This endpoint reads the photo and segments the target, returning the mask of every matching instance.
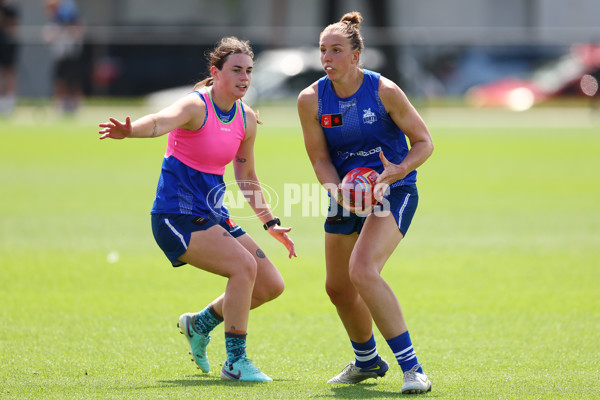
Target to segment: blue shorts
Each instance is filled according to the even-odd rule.
[[[389,193],[384,196],[384,200],[375,207],[373,211],[369,214],[374,213],[376,217],[381,216],[388,216],[387,212],[392,212],[401,233],[405,236],[411,223],[417,208],[418,202],[418,191],[416,185],[401,185],[403,186],[391,187]],[[360,234],[363,226],[368,215],[358,215],[350,212],[339,205],[331,199],[327,218],[324,225],[325,232],[329,233],[350,235],[355,232]]]
[[[163,251],[174,267],[178,267],[187,264],[178,259],[187,251],[192,232],[205,230],[216,225],[220,225],[235,238],[236,238],[246,233],[244,229],[228,218],[219,222],[206,218],[193,215],[181,214],[151,214],[152,228],[156,242]]]

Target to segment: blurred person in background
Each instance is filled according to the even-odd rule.
[[[43,33],[45,41],[50,44],[51,51],[54,58],[53,81],[54,98],[55,106],[61,111],[69,114],[75,112],[81,104],[83,92],[82,88],[83,82],[83,65],[82,54],[85,29],[80,17],[78,8],[74,0],[47,0],[45,4],[49,23],[45,28]]]
[[[19,17],[17,7],[12,0],[0,0],[0,114],[4,115],[8,115],[14,110],[16,102],[16,88],[17,84],[16,65],[18,53],[17,30]]]
[[[168,133],[168,142],[151,216],[153,233],[158,244],[175,268],[186,264],[228,278],[225,292],[198,313],[185,313],[180,316],[178,326],[189,342],[193,359],[203,372],[208,373],[210,368],[206,351],[211,331],[224,320],[227,359],[221,371],[221,379],[244,381],[271,381],[270,377],[261,372],[246,356],[246,340],[249,311],[279,296],[284,289],[283,279],[277,269],[251,237],[229,217],[229,211],[223,203],[225,188],[223,177],[226,165],[233,161],[235,179],[242,192],[250,193],[246,199],[268,233],[286,247],[290,258],[296,256],[293,242],[287,234],[292,228],[280,227],[280,220],[273,215],[267,204],[255,170],[254,146],[258,122],[256,113],[241,101],[251,83],[254,54],[248,42],[231,36],[223,39],[209,55],[210,77],[196,84],[193,91],[161,111],[140,118],[132,123],[128,116],[124,123],[110,117],[110,122],[99,124],[101,139],[109,138],[116,139],[160,136]],[[203,292],[202,281],[185,283],[186,290],[194,301]]]
[[[374,321],[393,353],[404,374],[404,381],[400,391],[405,394],[425,393],[431,390],[431,384],[418,361],[399,302],[393,290],[381,275],[382,269],[407,232],[417,207],[416,168],[426,161],[433,151],[432,138],[424,122],[404,93],[395,83],[375,72],[362,68],[359,57],[365,46],[359,29],[363,17],[358,11],[344,14],[339,22],[329,25],[321,32],[319,44],[325,76],[302,91],[298,98],[298,108],[306,149],[316,175],[331,197],[330,208],[325,224],[326,290],[345,328],[356,358],[327,383],[355,384],[370,378],[384,377],[389,367],[378,353],[372,326]],[[348,171],[358,167],[372,168],[379,173],[374,195],[383,204],[371,212],[357,212],[340,198],[339,184]]]

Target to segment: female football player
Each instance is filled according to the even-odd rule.
[[[326,290],[349,336],[355,355],[355,360],[346,366],[340,374],[330,379],[329,383],[356,383],[366,379],[384,376],[389,366],[378,354],[372,328],[373,320],[391,348],[405,375],[401,393],[423,393],[431,390],[431,384],[417,360],[400,306],[394,292],[380,275],[384,265],[407,232],[417,206],[416,168],[425,162],[433,150],[432,138],[425,124],[402,90],[390,80],[360,66],[360,56],[364,46],[359,28],[362,18],[360,13],[352,12],[344,15],[339,22],[327,26],[320,34],[320,57],[326,76],[303,90],[298,97],[298,108],[307,152],[318,180],[328,191],[331,198],[329,214],[325,222]],[[374,195],[381,202],[371,213],[357,215],[351,207],[338,207],[337,201],[344,204],[339,195],[339,183],[346,173],[356,167],[368,167],[380,172]]]
[[[221,378],[242,381],[271,381],[246,356],[246,333],[250,310],[278,297],[284,289],[283,280],[279,272],[252,238],[239,226],[229,218],[229,212],[222,202],[225,191],[223,177],[226,165],[233,161],[235,177],[241,190],[254,193],[246,199],[270,234],[287,248],[290,258],[296,255],[293,242],[286,233],[292,229],[283,227],[266,204],[254,166],[254,146],[257,130],[257,117],[253,110],[241,101],[251,82],[254,55],[249,43],[233,37],[223,38],[209,56],[210,77],[196,84],[193,91],[163,110],[140,118],[132,123],[129,116],[122,122],[114,118],[100,125],[100,139],[113,139],[155,137],[168,133],[168,143],[151,215],[154,237],[174,267],[186,264],[228,278],[224,293],[198,313],[186,313],[180,316],[178,326],[189,342],[194,361],[203,372],[210,372],[206,350],[212,329],[224,320],[227,359],[221,371]],[[202,284],[189,285],[190,292],[201,294]]]

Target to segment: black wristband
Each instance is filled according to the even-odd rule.
[[[280,219],[277,217],[275,217],[275,218],[265,223],[263,226],[265,230],[268,230],[271,226],[276,225],[280,225]]]

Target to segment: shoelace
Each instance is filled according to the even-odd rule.
[[[254,365],[253,366],[252,360],[248,358],[244,358],[243,360],[238,361],[239,363],[244,364],[245,364],[250,372],[255,373],[259,372],[258,368]]]
[[[405,372],[404,374],[404,378],[405,380],[416,381],[417,379],[417,371],[419,367],[418,363],[417,365],[413,366],[410,370]]]
[[[342,371],[342,373],[347,371],[350,370],[355,369],[352,367],[355,367],[354,363],[350,363],[346,365]]]

